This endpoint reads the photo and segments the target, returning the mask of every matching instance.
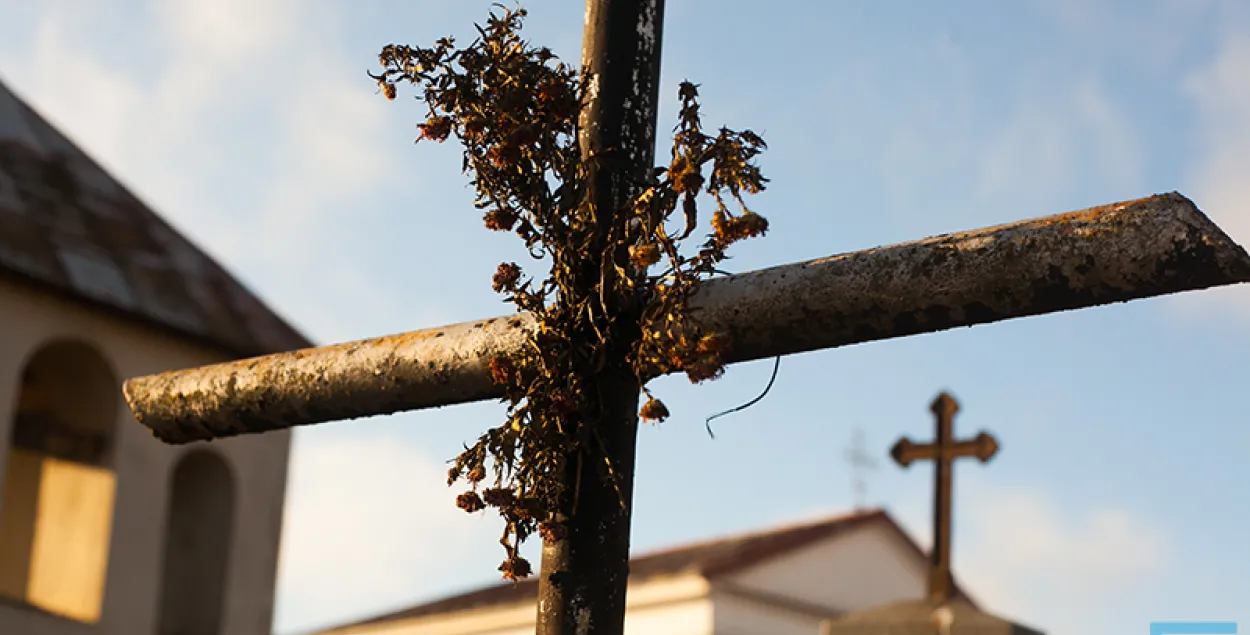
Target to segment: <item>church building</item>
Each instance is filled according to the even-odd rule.
[[[852,617],[871,609],[911,601],[925,596],[930,559],[884,510],[868,510],[811,522],[673,548],[632,558],[624,635],[818,635],[831,627],[835,618]],[[503,583],[328,630],[316,635],[532,635],[536,616],[537,580],[533,578],[519,583]],[[910,634],[914,631],[885,629],[875,625],[872,630],[856,631],[868,635]],[[956,585],[954,601],[975,610],[976,604]]]
[[[631,558],[626,600],[624,635],[1043,635],[1039,631],[982,610],[954,580],[951,563],[953,468],[958,459],[977,458],[984,464],[999,452],[998,440],[985,430],[969,440],[956,437],[953,422],[960,405],[945,391],[930,404],[935,420],[935,440],[919,443],[903,437],[892,447],[891,456],[902,468],[921,461],[934,463],[934,548],[927,555],[885,511],[874,510],[691,545]],[[538,581],[533,578],[517,584],[500,584],[324,631],[316,635],[523,635],[532,634],[537,613]]]
[[[123,378],[311,346],[310,342],[103,170],[5,86],[0,86],[0,633],[18,635],[269,635],[290,440],[289,431],[176,447],[160,443],[135,421],[120,395]]]

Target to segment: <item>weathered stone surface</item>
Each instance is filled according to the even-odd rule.
[[[727,361],[739,362],[1250,281],[1250,257],[1183,195],[1172,193],[1058,215],[781,266],[708,281],[691,299],[693,319],[700,328],[729,332],[734,344]],[[136,418],[165,442],[180,443],[330,421],[499,398],[503,393],[491,383],[487,366],[490,357],[523,345],[534,318],[524,314],[130,379],[123,388]]]

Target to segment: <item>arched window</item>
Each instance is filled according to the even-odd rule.
[[[209,450],[195,450],[182,457],[174,469],[168,507],[169,511],[163,558],[164,567],[158,635],[222,635],[224,601],[234,520],[234,483],[229,467],[220,456]]]
[[[91,346],[77,341],[56,341],[39,348],[23,369],[5,469],[0,524],[0,594],[81,622],[93,623],[99,620],[105,586],[116,479],[111,464],[112,441],[119,405],[120,385],[105,359]]]

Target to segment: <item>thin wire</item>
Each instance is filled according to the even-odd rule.
[[[714,440],[715,436],[710,426],[710,422],[714,419],[746,409],[754,405],[763,399],[769,392],[774,384],[778,374],[781,356],[778,356],[775,360],[773,371],[769,381],[762,393],[750,401],[734,408],[720,412],[708,417],[705,421],[705,427],[710,437]]]

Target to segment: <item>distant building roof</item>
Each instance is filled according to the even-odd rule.
[[[966,602],[957,599],[946,602],[936,603],[926,600],[906,601],[849,614],[826,622],[822,627],[822,635],[930,635],[935,632],[944,632],[950,635],[1044,635],[1041,631],[1016,623],[1001,617],[985,613]],[[944,622],[947,630],[943,631],[934,627]]]
[[[188,241],[0,82],[0,274],[11,275],[175,331],[243,357],[310,347],[311,342],[282,319],[211,258]]]
[[[923,557],[928,557],[884,510],[875,509],[837,516],[816,521],[675,547],[632,558],[630,562],[630,581],[637,582],[658,576],[692,572],[711,578],[731,574],[830,537],[875,523],[901,537],[903,542]],[[538,580],[534,577],[518,583],[504,583],[449,597],[357,622],[333,627],[330,631],[355,626],[368,625],[492,606],[537,600]],[[959,597],[968,602],[973,602],[957,586]]]

